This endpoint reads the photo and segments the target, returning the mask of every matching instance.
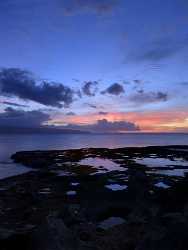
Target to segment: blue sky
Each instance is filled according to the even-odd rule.
[[[82,92],[82,98],[75,94],[74,101],[66,108],[50,106],[19,95],[11,92],[7,93],[0,92],[1,104],[1,112],[5,112],[9,101],[20,104],[25,104],[29,107],[22,107],[25,112],[35,110],[47,110],[52,120],[62,119],[62,124],[67,123],[65,113],[74,112],[77,116],[83,115],[90,116],[93,122],[92,116],[101,111],[117,113],[134,112],[132,113],[147,112],[169,112],[186,111],[188,104],[186,96],[188,92],[188,78],[187,74],[188,54],[188,4],[186,0],[131,0],[56,0],[52,1],[48,0],[2,0],[0,4],[0,28],[1,32],[0,49],[1,58],[0,67],[8,69],[15,68],[32,72],[37,85],[42,85],[43,80],[60,83],[74,90],[74,92],[81,91],[86,82],[98,82],[96,91],[94,95],[86,95]],[[104,91],[116,83],[123,86],[124,90],[118,94],[110,93]],[[184,115],[178,122],[183,124],[187,130],[186,120],[188,116]],[[103,118],[109,120],[111,116],[104,116]],[[21,107],[13,106],[17,110]],[[139,126],[139,121],[135,121]]]

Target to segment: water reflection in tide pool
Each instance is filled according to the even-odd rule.
[[[149,158],[139,158],[135,159],[136,163],[143,164],[143,165],[147,165],[149,167],[158,167],[175,166],[187,166],[188,168],[188,162],[184,161],[185,160],[175,158],[174,160],[171,160],[167,158],[151,158],[147,157]]]
[[[99,224],[99,227],[105,230],[109,230],[108,229],[118,225],[120,225],[126,222],[125,219],[124,219],[120,217],[111,217],[103,221]]]
[[[169,176],[184,177],[187,172],[188,174],[188,169],[173,169],[171,170],[158,170],[157,173],[158,174]]]
[[[114,191],[121,191],[126,189],[129,187],[126,185],[112,184],[107,184],[109,185],[105,185],[106,188],[111,190]]]
[[[166,176],[169,176],[174,177],[172,176],[180,177],[184,177],[187,172],[188,174],[188,162],[180,158],[174,158],[173,160],[166,158],[151,158],[147,157],[149,158],[139,158],[135,159],[136,163],[145,165],[149,168],[155,168],[155,171],[147,171],[148,174],[158,174]],[[170,168],[168,169],[163,169],[165,170],[159,169],[156,168],[164,168]]]
[[[0,178],[3,178],[27,172],[28,168],[23,167],[18,170],[15,165],[7,165],[7,163],[11,163],[10,158],[11,155],[18,151],[39,150],[67,149],[92,147],[97,148],[99,147],[116,148],[134,146],[164,145],[181,145],[188,145],[188,134],[140,134],[87,134],[64,134],[60,135],[36,134],[0,134],[0,162],[3,162],[0,166],[0,171],[1,173]],[[126,169],[121,169],[116,165],[115,170],[124,170]],[[110,165],[111,170],[106,171],[112,171],[114,166]],[[6,169],[4,168],[6,165]]]
[[[109,172],[112,171],[123,171],[127,170],[123,167],[122,167],[118,164],[112,161],[112,160],[100,158],[98,157],[90,157],[88,158],[83,159],[77,163],[81,164],[79,165],[84,165],[88,166],[88,165],[96,168],[100,171],[98,172],[103,172],[103,169],[109,171]],[[102,170],[101,168],[102,166]]]
[[[167,189],[171,187],[163,182],[159,182],[154,185],[155,186],[159,188],[162,188]]]

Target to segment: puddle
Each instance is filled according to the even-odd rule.
[[[63,153],[59,154],[58,153],[58,157],[64,157],[66,155]]]
[[[188,152],[188,149],[186,148],[187,149],[183,148],[169,148],[168,150],[178,151],[183,152]]]
[[[157,175],[158,174],[169,176],[170,176],[185,177],[185,173],[188,173],[188,169],[175,169],[171,170],[164,170],[156,171]]]
[[[50,194],[51,193],[51,189],[49,188],[42,188],[41,190],[40,188],[39,194]]]
[[[158,167],[175,166],[187,166],[188,168],[188,162],[187,162],[183,160],[178,158],[179,159],[175,158],[176,159],[172,160],[165,158],[151,158],[147,157],[149,158],[139,158],[135,159],[136,163],[146,165],[149,167]]]
[[[108,184],[110,185],[105,185],[105,187],[112,190],[113,191],[119,191],[127,189],[129,187],[126,185],[112,184]]]
[[[154,158],[158,157],[157,156],[157,154],[150,154],[149,157]]]
[[[70,190],[71,191],[67,191],[66,193],[68,196],[72,196],[76,195],[76,191]]]
[[[154,185],[155,186],[159,188],[162,188],[167,189],[171,187],[163,182],[159,182]]]
[[[112,161],[112,160],[100,158],[98,157],[89,157],[91,158],[86,158],[78,162],[81,165],[85,165],[89,166],[88,165],[96,168],[100,170],[99,171],[100,173],[104,171],[100,169],[102,168],[100,167],[103,167],[103,169],[109,171],[107,172],[114,171],[126,171],[126,169],[122,167],[120,167],[120,165]]]
[[[47,195],[52,193],[48,191],[40,191],[37,193],[42,194],[44,194]]]
[[[126,182],[128,182],[128,177],[120,177],[119,180]]]
[[[106,230],[115,226],[120,225],[126,222],[125,221],[123,218],[119,217],[111,217],[103,221],[99,224],[99,227],[105,230]]]
[[[146,171],[146,172],[148,176],[157,174],[171,177],[185,177],[185,174],[188,173],[188,169],[178,169],[172,168],[174,169],[164,170],[150,171]]]
[[[74,182],[76,183],[71,183],[72,186],[77,186],[81,184],[79,183]]]
[[[33,169],[20,165],[20,164],[9,163],[3,164],[5,163],[1,164],[0,165],[0,179],[4,179],[6,178],[20,175],[33,171]]]

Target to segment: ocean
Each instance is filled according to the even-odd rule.
[[[10,156],[18,151],[37,150],[67,149],[72,149],[90,147],[104,147],[111,148],[128,147],[132,146],[137,147],[155,145],[188,145],[188,134],[166,133],[157,134],[151,133],[135,133],[130,134],[75,134],[51,135],[27,134],[22,135],[20,134],[9,134],[0,135],[0,162],[10,162]]]

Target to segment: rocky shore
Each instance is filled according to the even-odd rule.
[[[15,248],[22,250],[119,250],[187,250],[188,246],[188,146],[168,146],[158,147],[128,148],[114,149],[100,148],[96,149],[92,148],[69,150],[18,152],[12,156],[14,162],[30,168],[29,172],[18,176],[7,178],[0,181],[0,250],[11,250]]]

